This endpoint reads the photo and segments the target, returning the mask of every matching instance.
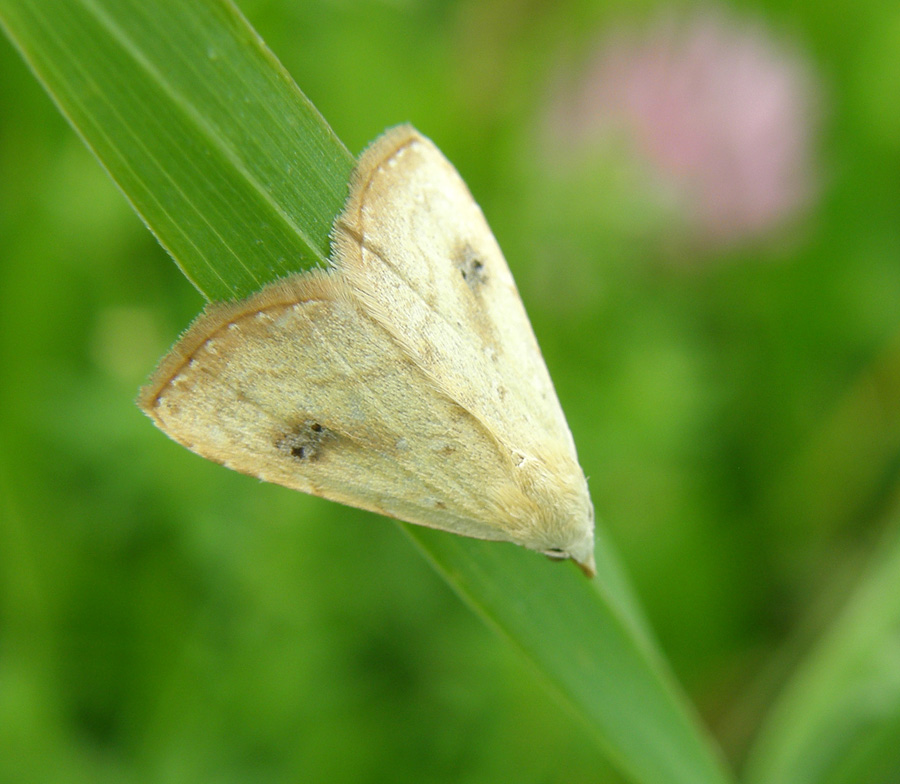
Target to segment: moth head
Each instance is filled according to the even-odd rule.
[[[593,527],[590,532],[579,537],[564,547],[550,547],[543,550],[543,554],[552,560],[563,560],[572,559],[589,579],[596,574],[596,568],[593,549],[594,548]]]
[[[596,571],[594,560],[594,508],[587,490],[587,484],[580,473],[576,480],[554,488],[553,503],[544,505],[545,522],[532,547],[555,561],[563,561],[571,558],[588,577],[593,577]]]
[[[530,541],[525,545],[554,560],[572,559],[589,578],[595,575],[594,546],[594,513],[585,478],[576,464],[566,460],[548,464],[537,460],[532,463],[526,489],[537,510],[538,522],[528,530]]]

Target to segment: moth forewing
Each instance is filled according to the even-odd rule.
[[[270,285],[241,302],[211,306],[182,336],[141,393],[139,404],[163,431],[198,454],[261,479],[412,522],[472,537],[513,542],[557,558],[574,558],[587,573],[593,574],[593,510],[571,436],[510,272],[481,212],[459,175],[432,143],[406,125],[379,137],[360,158],[345,209],[335,222],[331,270],[300,273]]]

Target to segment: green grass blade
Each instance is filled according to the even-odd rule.
[[[900,748],[896,741],[900,718],[900,526],[896,526],[841,616],[797,672],[768,717],[749,756],[745,780],[750,784],[833,784],[857,782],[887,783],[900,780]]]
[[[144,0],[1,0],[0,11],[4,27],[63,112],[187,276],[209,300],[241,297],[288,273],[327,263],[330,225],[343,203],[353,158],[230,2],[211,0],[148,2]]]
[[[326,262],[330,224],[342,205],[353,161],[347,151],[230,4],[205,0],[0,0],[0,20],[46,88],[189,278],[210,298],[239,297],[284,274]],[[729,779],[688,704],[675,686],[602,537],[597,554],[602,576],[589,582],[570,565],[553,564],[520,548],[468,540],[434,531],[409,530],[450,583],[503,632],[585,719],[608,752],[635,781],[644,784],[721,784]]]
[[[418,543],[456,591],[513,644],[589,725],[610,758],[634,781],[647,784],[721,782],[730,780],[657,653],[638,616],[636,607],[616,568],[614,556],[602,534],[597,541],[598,576],[589,582],[572,564],[557,564],[515,547],[471,540],[409,525],[406,532]]]

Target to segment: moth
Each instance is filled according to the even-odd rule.
[[[361,156],[353,174],[345,207],[333,225],[330,268],[296,274],[271,284],[242,301],[209,305],[174,345],[140,393],[138,404],[168,436],[201,456],[260,479],[409,522],[481,539],[512,542],[556,559],[573,559],[587,575],[594,575],[593,508],[572,437],[510,271],[482,213],[459,174],[433,143],[409,126],[399,126],[379,137]]]

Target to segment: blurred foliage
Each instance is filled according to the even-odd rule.
[[[822,86],[823,130],[817,152],[820,197],[801,223],[769,241],[695,259],[666,241],[677,229],[625,155],[601,157],[566,177],[554,177],[536,151],[558,75],[589,51],[603,31],[634,14],[653,16],[655,3],[507,0],[337,3],[243,0],[244,13],[354,153],[389,125],[411,120],[457,165],[481,204],[510,262],[573,430],[600,516],[621,551],[673,667],[736,765],[788,675],[842,607],[898,509],[900,370],[900,11],[887,2],[860,0],[851,9],[810,2],[742,2],[733,12],[762,23],[807,54]],[[541,682],[453,596],[391,523],[224,471],[165,440],[131,403],[140,382],[203,304],[59,115],[9,44],[0,47],[0,299],[0,781],[83,781],[620,781],[604,768],[583,728],[548,696]]]

